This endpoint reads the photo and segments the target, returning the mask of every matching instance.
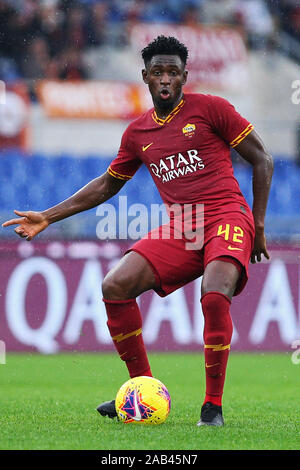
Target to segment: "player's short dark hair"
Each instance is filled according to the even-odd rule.
[[[141,52],[145,65],[150,62],[153,56],[158,55],[178,55],[182,61],[185,66],[187,61],[188,55],[188,51],[187,47],[176,38],[171,36],[167,37],[163,35],[160,35],[146,46]]]

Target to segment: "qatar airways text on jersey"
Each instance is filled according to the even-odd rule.
[[[151,170],[156,177],[160,178],[163,183],[167,182],[171,180],[199,170],[202,170],[206,167],[201,157],[198,156],[198,150],[192,149],[187,151],[184,153],[180,153],[173,155],[161,158],[157,164],[153,163],[150,163],[149,166]]]

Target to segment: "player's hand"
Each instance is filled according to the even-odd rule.
[[[251,256],[251,263],[254,264],[257,262],[261,262],[262,256],[263,254],[265,258],[269,260],[270,256],[267,250],[266,243],[266,238],[263,229],[256,229],[255,239],[254,242],[254,247]]]
[[[28,242],[39,233],[48,227],[49,223],[46,218],[43,214],[39,212],[29,211],[20,211],[14,210],[15,214],[19,216],[19,217],[7,221],[2,224],[2,227],[7,227],[13,225],[18,225],[14,230],[21,238],[25,238]]]

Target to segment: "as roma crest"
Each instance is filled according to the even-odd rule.
[[[184,135],[188,137],[192,137],[194,135],[196,127],[195,124],[191,124],[189,123],[184,127],[183,127],[182,131]]]

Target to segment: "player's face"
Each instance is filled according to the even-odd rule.
[[[149,90],[152,96],[153,101],[156,108],[164,110],[171,110],[180,102],[182,95],[182,87],[186,82],[187,76],[187,72],[179,56],[175,55],[155,55],[151,60],[147,66],[142,72],[144,82],[149,86]]]

